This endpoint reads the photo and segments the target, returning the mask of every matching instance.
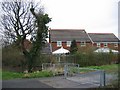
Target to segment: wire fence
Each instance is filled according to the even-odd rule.
[[[105,72],[101,70],[92,69],[88,68],[78,68],[78,69],[74,68],[74,69],[72,67],[72,70],[68,69],[69,70],[65,72],[68,74],[64,74],[66,79],[76,82],[83,84],[93,84],[99,86],[105,86],[105,82],[106,84],[105,80],[106,82],[105,77]],[[73,71],[76,69],[77,72],[76,73]]]
[[[75,65],[79,65],[78,64],[70,63],[58,63],[54,64],[50,63],[43,63],[42,66],[42,70],[45,71],[49,71],[53,72],[53,75],[64,75],[65,71],[65,65],[70,66],[71,66],[71,68],[75,66]]]
[[[95,69],[85,68],[81,68],[79,64],[71,63],[59,63],[55,64],[49,63],[43,63],[42,66],[42,70],[45,70],[53,72],[53,74],[54,76],[59,75],[65,76],[64,77],[65,79],[73,81],[79,83],[84,84],[89,84],[87,83],[92,84],[99,86],[105,86],[106,82],[106,80],[105,71]]]

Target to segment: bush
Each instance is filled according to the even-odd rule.
[[[4,47],[2,50],[2,63],[3,67],[9,67],[7,68],[10,69],[8,68],[15,69],[19,67],[19,69],[21,69],[24,65],[26,61],[25,60],[24,56],[18,47],[14,46],[7,46],[9,47]],[[22,70],[18,70],[20,71]],[[5,68],[3,68],[3,69],[4,69]],[[12,70],[12,71],[13,71],[14,70]]]
[[[35,71],[37,72],[29,73],[25,73],[23,77],[24,78],[34,78],[47,77],[53,76],[53,73],[48,71]]]
[[[118,61],[118,56],[116,54],[106,53],[95,53],[89,52],[91,53],[75,53],[77,54],[67,56],[67,62],[80,64],[80,66],[97,66],[109,64],[113,63],[117,63],[115,62]]]

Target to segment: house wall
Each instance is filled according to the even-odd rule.
[[[107,47],[111,49],[118,50],[118,48],[120,45],[120,43],[117,48],[116,46],[115,48],[114,43],[108,43],[108,46]],[[100,47],[102,47],[100,48],[104,47],[104,43],[101,43]],[[97,43],[94,43],[93,46],[96,47],[97,47]]]
[[[91,42],[87,42],[86,45],[87,46],[81,46],[79,41],[78,43],[77,41],[78,50],[80,48],[84,48],[85,49],[87,47],[91,47],[92,45],[92,43]],[[52,47],[52,51],[54,51],[62,47],[58,47],[57,48],[57,43],[55,42],[53,42],[51,43]],[[66,42],[62,42],[62,46],[64,49],[70,50],[70,47],[67,47],[67,46]]]
[[[83,51],[84,51],[94,48],[100,48],[98,47],[97,47],[97,43],[92,44],[91,42],[87,42],[86,45],[87,46],[81,46],[79,41],[78,43],[77,41],[78,50],[82,52]],[[118,46],[118,47],[114,47],[114,43],[108,43],[108,48],[116,50],[119,50],[120,52],[120,48],[117,48],[120,47],[120,43]],[[57,47],[57,43],[55,42],[53,42],[51,43],[52,47],[52,51],[54,51],[62,47]],[[66,42],[62,42],[63,49],[64,47],[65,49],[70,50],[70,47],[67,47]],[[101,43],[101,48],[105,46],[103,45],[105,44]]]

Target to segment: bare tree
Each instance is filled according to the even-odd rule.
[[[4,28],[4,34],[9,41],[10,42],[16,42],[18,46],[19,44],[21,49],[22,49],[23,53],[25,56],[28,62],[27,64],[28,66],[28,71],[31,72],[34,64],[35,60],[43,46],[44,46],[47,35],[48,27],[45,25],[51,21],[51,20],[46,13],[45,15],[43,11],[43,8],[40,7],[38,11],[38,13],[36,10],[36,14],[34,10],[36,7],[33,2],[22,2],[22,0],[20,1],[14,0],[11,2],[3,2],[2,4],[2,8],[4,12],[4,13],[2,17],[2,24]],[[24,46],[24,40],[28,37],[26,36],[31,36],[32,43],[32,47],[30,51],[27,50]],[[30,11],[31,9],[31,13]]]

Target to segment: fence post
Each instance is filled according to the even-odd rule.
[[[79,63],[78,65],[78,75],[79,73]]]
[[[55,64],[53,64],[53,76],[55,76]]]
[[[105,71],[101,71],[100,76],[100,87],[105,86],[106,80],[105,75]]]
[[[64,68],[64,76],[66,80],[67,77],[67,65],[65,63]]]

